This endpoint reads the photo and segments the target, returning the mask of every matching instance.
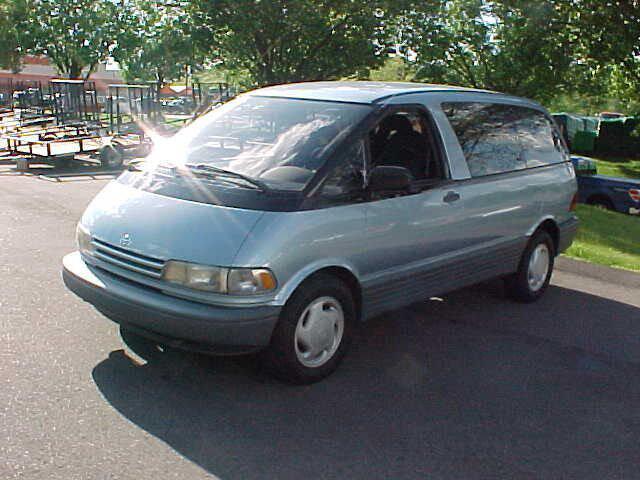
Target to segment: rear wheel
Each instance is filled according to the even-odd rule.
[[[306,281],[296,290],[283,309],[278,323],[274,331],[270,345],[262,354],[267,367],[277,377],[290,383],[307,384],[321,380],[336,369],[345,353],[351,338],[353,325],[355,318],[355,308],[352,295],[348,287],[338,279],[330,275],[318,274]]]
[[[555,251],[553,240],[547,232],[542,230],[536,232],[531,238],[521,258],[517,272],[504,279],[507,295],[517,301],[528,303],[538,300],[545,292],[550,281],[554,265]]]

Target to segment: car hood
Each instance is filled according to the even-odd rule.
[[[264,212],[194,202],[160,195],[133,188],[114,181],[108,184],[92,201],[83,215],[81,223],[97,240],[147,256],[163,260],[173,259],[211,265],[231,266],[235,256],[245,239]]]

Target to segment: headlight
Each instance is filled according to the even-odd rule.
[[[228,272],[226,268],[207,266],[177,261],[168,261],[165,265],[163,273],[163,278],[167,281],[183,285],[187,287],[199,290],[222,293],[226,291],[227,274]]]
[[[234,269],[202,265],[178,261],[168,261],[165,265],[163,272],[164,280],[198,290],[219,293],[237,295],[249,295],[265,293],[275,289],[277,283],[272,273],[266,269],[246,269],[242,268]]]
[[[78,250],[85,255],[93,255],[95,248],[93,244],[91,235],[88,230],[79,223],[78,223],[76,231],[76,237]]]

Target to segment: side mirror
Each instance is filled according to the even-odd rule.
[[[413,179],[413,177],[409,170],[403,167],[395,166],[379,166],[373,168],[370,174],[369,183],[369,190],[374,192],[385,191],[406,191],[408,190]]]

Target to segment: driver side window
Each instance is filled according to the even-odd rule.
[[[372,167],[381,166],[394,166],[406,168],[416,183],[435,180],[443,178],[443,171],[441,162],[436,152],[433,134],[429,121],[422,112],[411,110],[397,111],[383,118],[370,133],[371,155]]]
[[[346,149],[337,165],[332,171],[322,186],[321,195],[323,202],[332,205],[350,203],[362,196],[364,190],[366,165],[365,144],[364,140],[360,139],[354,143],[351,147]]]

